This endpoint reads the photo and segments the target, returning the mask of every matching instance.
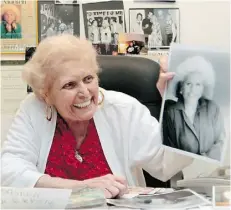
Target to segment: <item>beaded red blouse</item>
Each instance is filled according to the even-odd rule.
[[[88,134],[78,151],[84,161],[81,162],[75,158],[75,149],[77,143],[71,131],[65,121],[58,115],[57,119],[57,123],[55,133],[48,158],[46,166],[45,173],[53,177],[57,177],[76,180],[83,180],[101,176],[108,174],[112,174],[111,170],[108,164],[104,155],[97,131],[93,120],[90,120],[88,131]]]

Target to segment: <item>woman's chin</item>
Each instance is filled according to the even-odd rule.
[[[74,118],[79,120],[80,121],[84,121],[92,119],[96,111],[97,107],[95,105],[91,105],[91,107],[87,107],[79,109],[76,109],[73,114],[73,116],[75,116]]]

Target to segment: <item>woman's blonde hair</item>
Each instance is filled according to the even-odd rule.
[[[78,68],[91,69],[97,73],[99,72],[99,69],[96,56],[96,52],[94,48],[91,43],[85,39],[81,39],[77,37],[72,35],[65,34],[63,35],[54,36],[46,38],[40,42],[35,52],[32,57],[25,65],[22,73],[22,77],[27,83],[32,88],[35,95],[41,99],[44,99],[45,96],[49,91],[55,78],[58,76],[61,71],[65,71],[65,63],[77,63],[76,70],[78,72]]]
[[[199,73],[201,76],[203,80],[204,90],[202,97],[210,100],[213,98],[213,94],[215,83],[215,73],[212,64],[202,56],[192,56],[194,57],[190,57],[185,60],[177,67],[176,72],[178,79],[179,82],[178,87],[176,91],[176,95],[178,95],[181,88],[180,87],[185,80],[189,74],[194,73]]]
[[[8,11],[13,11],[15,15],[15,19],[16,23],[19,23],[20,21],[20,12],[17,6],[16,6],[12,4],[3,4],[1,10],[1,15],[2,13],[1,17],[2,15],[2,20],[4,20],[4,14]]]

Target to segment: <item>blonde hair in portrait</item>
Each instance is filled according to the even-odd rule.
[[[16,5],[18,6],[11,4],[2,4],[1,9],[1,21],[5,21],[4,16],[6,13],[10,11],[11,12],[15,15],[15,20],[13,20],[17,23],[20,23],[21,13],[19,7],[22,7],[19,5],[20,6]]]

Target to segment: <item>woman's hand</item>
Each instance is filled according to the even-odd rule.
[[[117,196],[121,196],[127,192],[128,191],[127,184],[125,178],[112,175],[113,174],[109,174],[107,175],[91,179],[85,180],[84,179],[83,184],[93,188],[99,188],[103,190],[106,198],[112,198]]]
[[[174,72],[167,72],[168,70],[168,57],[166,56],[162,56],[159,61],[160,67],[160,71],[159,78],[157,82],[156,86],[160,93],[162,97],[163,97],[165,89],[167,82],[173,78],[175,74]]]
[[[7,22],[6,27],[7,32],[11,32],[12,31],[12,27],[10,23],[9,25]]]

